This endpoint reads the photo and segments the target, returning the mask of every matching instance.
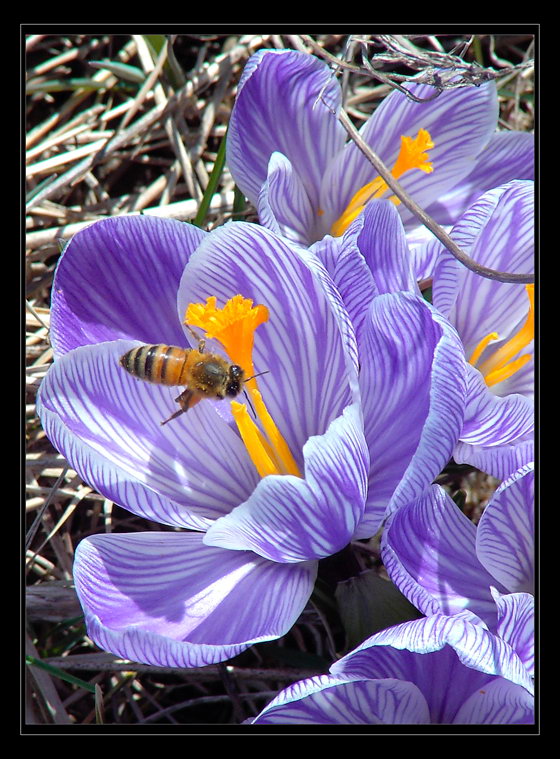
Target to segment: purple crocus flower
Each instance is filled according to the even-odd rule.
[[[504,640],[488,631],[473,614],[464,612],[455,616],[437,614],[383,630],[364,641],[360,646],[331,666],[329,675],[323,675],[298,682],[282,691],[258,716],[249,722],[254,725],[287,724],[360,724],[364,725],[401,724],[508,725],[533,723],[533,686],[530,677],[514,649]],[[511,615],[515,623],[516,610]]]
[[[328,66],[313,56],[294,51],[262,50],[250,57],[240,81],[228,131],[227,164],[237,185],[257,208],[262,225],[276,225],[284,236],[306,245],[329,234],[340,235],[370,197],[386,197],[386,189],[363,154],[348,137],[337,116],[341,106],[341,87]],[[534,141],[532,134],[517,132],[497,133],[498,101],[494,82],[478,87],[447,90],[428,102],[416,103],[397,91],[390,94],[361,128],[361,136],[374,149],[415,200],[439,222],[450,226],[483,191],[514,179],[533,179]],[[400,208],[407,231],[419,240],[427,234],[407,209]],[[435,94],[431,86],[409,84],[410,92],[423,99]]]
[[[395,207],[388,201],[372,200],[341,238],[326,237],[310,248],[324,264],[340,291],[355,328],[359,350],[364,338],[362,329],[369,304],[382,294],[401,292],[419,294],[416,267],[428,263],[432,278],[433,306],[455,327],[463,343],[467,381],[467,403],[463,427],[453,453],[456,462],[469,463],[501,479],[532,458],[534,415],[532,394],[533,372],[533,287],[487,279],[465,268],[438,242],[423,246],[416,257],[410,251],[402,221]],[[514,181],[483,194],[465,213],[451,232],[452,236],[473,259],[491,268],[530,272],[533,267],[533,181]],[[361,379],[365,380],[369,368],[362,363]]]
[[[529,673],[533,675],[533,655],[534,624],[533,613],[534,571],[534,468],[532,462],[517,470],[500,485],[487,505],[477,527],[464,515],[440,486],[433,485],[422,498],[402,508],[387,521],[382,538],[382,557],[390,578],[404,595],[424,614],[440,613],[449,615],[460,613],[466,609],[477,615],[491,630],[505,639],[515,650]],[[510,623],[515,606],[516,626]]]
[[[183,223],[147,217],[121,217],[96,223],[78,233],[66,247],[57,269],[53,289],[51,333],[56,359],[40,388],[38,410],[47,435],[83,478],[103,495],[140,516],[168,525],[173,531],[92,535],[77,546],[74,577],[90,637],[100,646],[129,659],[165,666],[198,666],[231,658],[255,642],[279,637],[289,630],[311,596],[319,561],[343,548],[353,538],[374,534],[390,501],[396,505],[416,499],[447,462],[462,424],[465,399],[464,359],[456,331],[428,303],[408,292],[379,296],[364,315],[362,353],[358,354],[352,322],[333,283],[316,256],[256,225],[236,221],[209,233]],[[204,400],[164,426],[178,389],[136,380],[120,366],[120,356],[142,344],[168,344],[186,348],[193,339],[185,321],[207,337],[209,350],[220,352],[249,372],[268,372],[246,385],[258,422],[253,421],[244,403]],[[358,362],[371,367],[357,383]],[[379,462],[371,469],[370,456]]]

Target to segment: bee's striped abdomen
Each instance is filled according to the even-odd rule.
[[[157,345],[145,345],[139,346],[129,351],[121,357],[120,362],[123,368],[132,375],[144,381],[172,386],[187,384],[187,373],[188,357],[193,350],[159,344]]]

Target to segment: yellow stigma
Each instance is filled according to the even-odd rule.
[[[240,434],[255,467],[262,478],[270,474],[290,474],[301,476],[289,447],[267,409],[257,385],[252,356],[255,329],[270,319],[267,307],[263,305],[253,306],[253,300],[237,295],[226,302],[224,308],[216,308],[217,299],[214,295],[207,299],[206,304],[195,303],[188,306],[185,315],[185,324],[203,329],[207,338],[219,340],[231,361],[244,369],[245,375],[251,377],[246,383],[260,427],[255,422],[249,414],[246,404],[232,401],[231,406],[232,413]]]
[[[419,169],[430,174],[433,170],[427,151],[435,147],[430,134],[426,129],[420,129],[416,138],[401,135],[401,146],[399,155],[391,172],[394,178],[398,179],[406,172],[412,169]],[[334,236],[341,236],[352,222],[361,212],[371,199],[382,197],[389,187],[384,180],[378,176],[371,182],[367,184],[357,191],[343,213],[332,226],[330,232]],[[389,199],[397,205],[400,201],[394,196]]]
[[[269,319],[269,313],[267,307],[263,305],[253,306],[253,301],[240,295],[236,295],[228,301],[223,308],[216,308],[217,297],[213,295],[207,299],[206,304],[190,304],[186,310],[185,319],[185,324],[201,328],[209,339],[214,338],[219,341],[232,361],[244,369],[248,377],[255,373],[253,365],[252,356],[254,333],[257,327]],[[250,380],[249,387],[256,387],[256,380]]]
[[[510,377],[514,374],[531,359],[532,354],[525,354],[517,359],[513,358],[534,339],[534,285],[530,284],[525,286],[529,302],[529,313],[523,326],[516,334],[481,364],[477,367],[484,377],[486,384],[490,387]],[[475,366],[484,350],[491,341],[499,339],[499,335],[494,331],[481,340],[473,352],[469,360],[470,365]]]

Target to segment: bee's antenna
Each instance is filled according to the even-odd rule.
[[[250,377],[243,380],[245,383],[252,379],[270,372],[270,370],[265,370],[265,371],[255,374]]]
[[[254,417],[256,418],[256,414],[252,403],[248,394],[246,390],[243,391]]]
[[[255,411],[248,394],[246,390],[244,388],[244,394],[250,407],[254,417],[256,418],[256,414]],[[265,374],[270,372],[270,370],[266,370],[264,371],[256,374],[248,378],[243,380],[244,382],[245,383],[250,380],[257,377]]]

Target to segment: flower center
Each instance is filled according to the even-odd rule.
[[[401,146],[399,155],[391,172],[394,178],[398,179],[406,172],[412,169],[419,169],[430,174],[433,170],[433,166],[426,151],[434,147],[430,133],[425,129],[420,129],[416,138],[401,135]],[[340,217],[332,226],[330,232],[334,236],[341,236],[352,222],[361,212],[369,201],[374,198],[381,198],[388,189],[388,184],[379,176],[357,191]],[[400,203],[399,199],[393,196],[391,200],[396,204]]]
[[[529,313],[523,326],[508,341],[477,367],[484,377],[486,384],[490,387],[510,377],[514,374],[531,359],[532,354],[528,353],[516,358],[517,354],[534,339],[534,285],[525,285],[525,287],[529,301]],[[492,332],[485,336],[479,343],[468,361],[475,367],[484,350],[491,342],[499,339],[498,332]]]
[[[252,355],[254,340],[254,333],[257,327],[270,319],[267,307],[263,305],[253,306],[253,301],[237,295],[227,301],[223,308],[216,308],[217,297],[212,296],[207,299],[206,304],[193,303],[188,306],[185,316],[185,324],[203,329],[207,338],[214,338],[220,342],[232,362],[242,367],[249,378],[246,383],[260,428],[249,414],[246,404],[231,401],[231,410],[240,434],[255,467],[262,478],[270,474],[291,474],[301,476],[300,472],[287,444],[271,416],[259,392],[254,370]]]

